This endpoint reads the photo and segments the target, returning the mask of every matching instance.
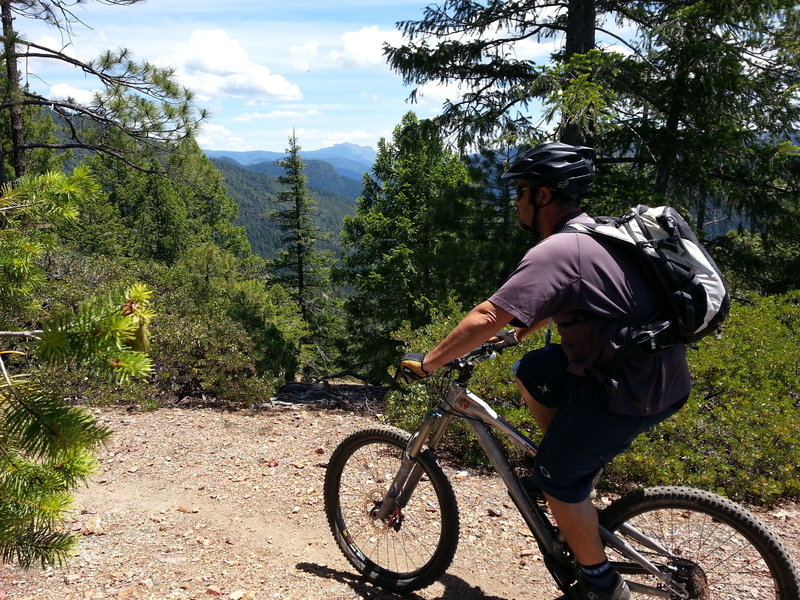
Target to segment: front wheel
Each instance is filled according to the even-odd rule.
[[[335,539],[348,561],[367,579],[391,591],[408,592],[426,587],[443,575],[453,559],[459,536],[459,517],[455,496],[449,481],[431,453],[423,452],[416,467],[422,469],[421,476],[406,505],[385,519],[378,519],[376,515],[400,466],[410,434],[394,427],[377,426],[350,434],[334,451],[328,464],[324,485],[325,508],[327,519]]]
[[[601,524],[627,542],[662,570],[672,574],[674,580],[684,588],[691,600],[797,600],[800,596],[800,577],[787,551],[773,534],[751,513],[741,506],[719,495],[696,489],[680,487],[658,487],[635,491],[610,504],[600,515]],[[678,594],[665,592],[663,581],[609,549],[609,556],[626,579],[635,585],[650,586],[650,593],[641,588],[636,598],[681,598]],[[645,544],[637,531],[656,544]]]

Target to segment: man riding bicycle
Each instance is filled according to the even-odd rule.
[[[399,373],[408,381],[422,380],[442,366],[490,339],[508,324],[516,328],[513,333],[516,342],[553,320],[561,337],[561,344],[550,344],[526,354],[513,366],[519,391],[544,435],[528,482],[542,492],[559,527],[580,565],[580,589],[588,600],[627,600],[631,596],[626,584],[610,566],[599,535],[597,513],[589,497],[595,480],[605,464],[628,447],[636,436],[675,413],[684,403],[692,386],[682,343],[652,354],[641,353],[616,360],[637,326],[657,320],[664,308],[637,262],[626,252],[582,233],[561,231],[567,224],[595,222],[579,208],[582,197],[591,191],[595,173],[593,149],[549,142],[521,155],[503,176],[516,184],[516,208],[520,227],[543,239],[526,253],[516,270],[492,296],[471,310],[450,334],[427,355],[409,354],[403,357]]]

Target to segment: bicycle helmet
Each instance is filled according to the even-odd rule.
[[[551,187],[568,196],[578,197],[591,191],[595,171],[593,162],[595,154],[594,148],[570,145],[558,142],[549,142],[525,152],[512,164],[507,172],[502,175],[502,179],[520,179],[533,186],[543,186]]]

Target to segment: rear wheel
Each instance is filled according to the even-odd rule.
[[[662,570],[673,574],[689,593],[688,598],[702,600],[797,600],[800,596],[800,577],[788,553],[776,537],[745,508],[719,495],[697,489],[678,487],[659,487],[636,491],[621,498],[601,512],[600,519],[602,525],[622,538]],[[609,548],[609,557],[627,581],[665,590],[663,582]],[[625,527],[631,526],[659,545],[659,550],[646,546]],[[680,598],[680,595],[641,591],[635,598]]]
[[[328,465],[324,487],[326,516],[335,539],[348,561],[366,578],[380,586],[393,591],[408,592],[428,586],[445,573],[452,560],[458,543],[459,519],[455,496],[449,481],[431,453],[423,452],[416,468],[422,468],[422,475],[407,505],[383,519],[377,519],[376,514],[400,466],[410,434],[394,427],[378,426],[354,433],[341,442],[332,455]]]

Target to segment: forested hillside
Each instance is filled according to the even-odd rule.
[[[235,222],[245,228],[253,253],[271,259],[281,246],[280,234],[275,223],[266,218],[267,211],[276,209],[275,200],[283,187],[276,180],[284,171],[277,162],[256,163],[245,166],[230,159],[220,158],[211,160],[221,174],[228,193],[238,206],[238,215]],[[305,163],[305,173],[308,178],[308,186],[310,194],[317,204],[318,212],[314,217],[315,223],[324,230],[332,233],[332,241],[329,247],[338,252],[340,248],[339,237],[344,216],[355,214],[356,201],[361,192],[361,182],[341,175],[330,163],[314,160]]]

